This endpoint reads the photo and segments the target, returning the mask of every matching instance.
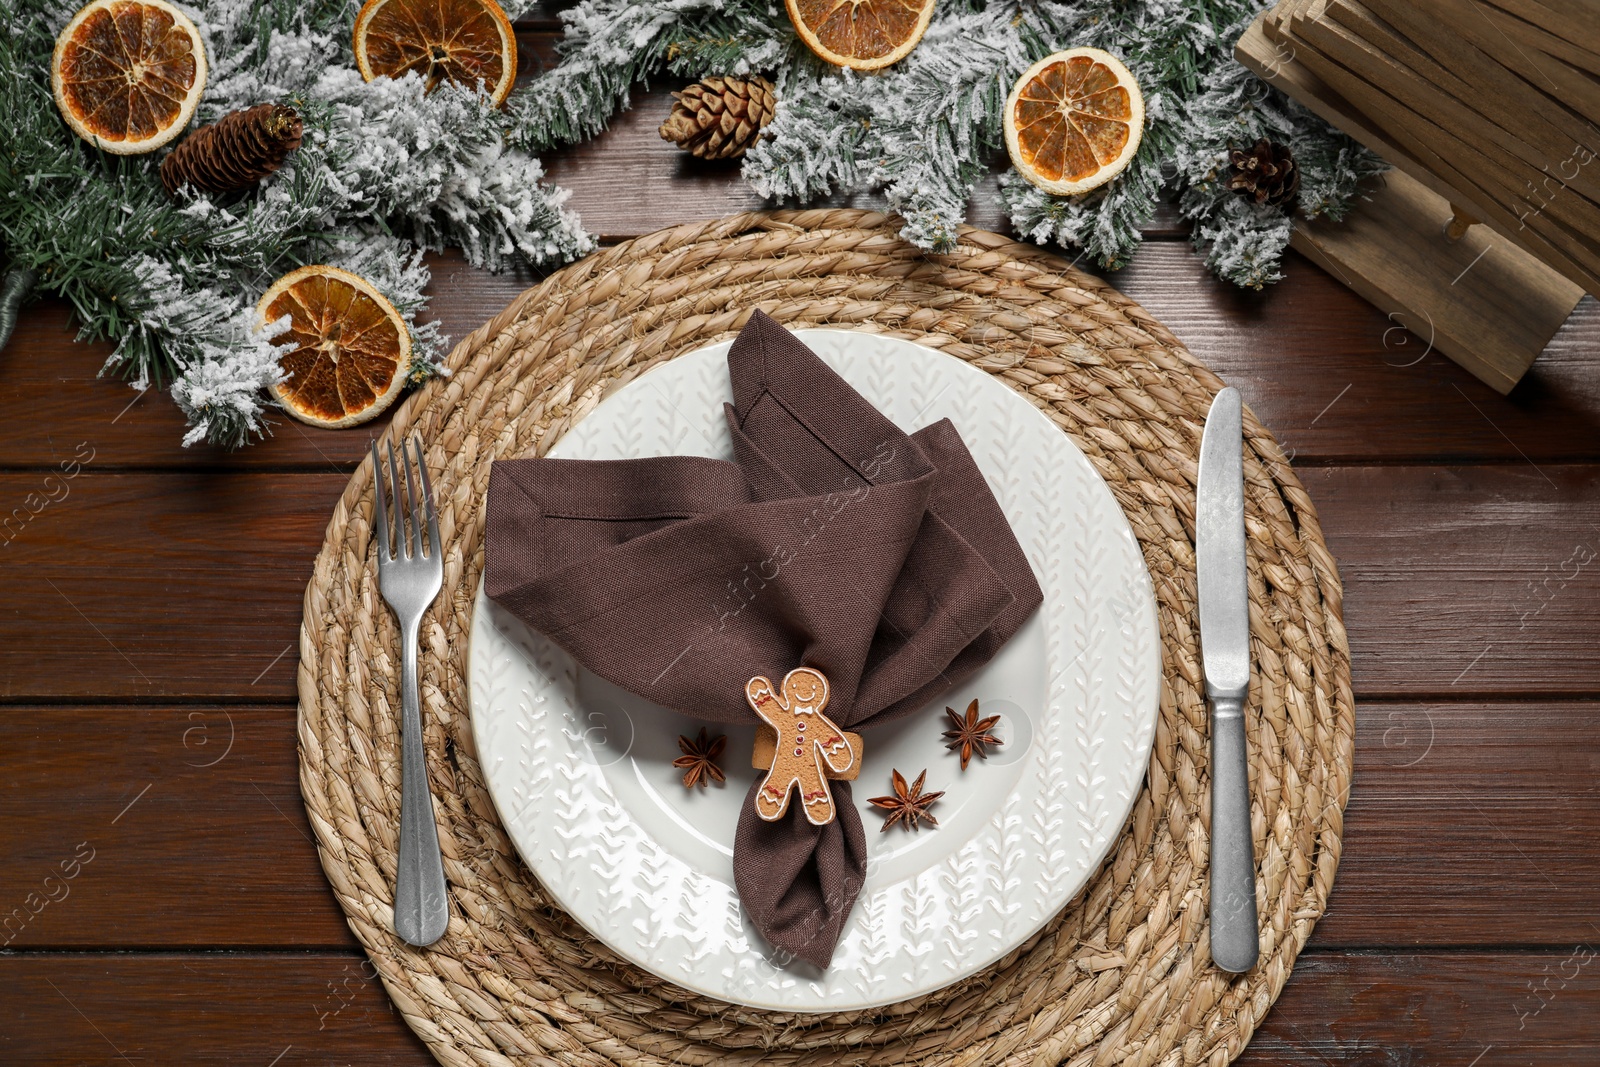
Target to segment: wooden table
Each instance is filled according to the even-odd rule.
[[[432,1058],[395,1013],[338,911],[318,863],[296,781],[295,680],[302,593],[335,500],[379,426],[323,433],[280,419],[271,440],[236,454],[178,447],[182,419],[167,398],[96,377],[109,347],[76,343],[66,307],[48,300],[30,307],[0,363],[0,696],[0,799],[0,1062],[11,1064],[429,1065]],[[1130,268],[1112,277],[1243,394],[1292,454],[1342,568],[1358,701],[1355,781],[1332,906],[1241,1064],[1577,1064],[1600,1059],[1600,786],[1600,312],[1589,299],[1510,398],[1501,398],[1304,260],[1290,256],[1284,283],[1257,295],[1212,279],[1172,218],[1158,220]],[[699,166],[655,137],[667,96],[650,91],[604,137],[549,160],[588,226],[607,241],[760,205],[727,166]],[[531,276],[489,276],[451,255],[434,257],[433,312],[458,340],[532,282]],[[548,57],[553,23],[520,24],[525,68]],[[974,222],[1004,229],[992,184],[976,197]]]

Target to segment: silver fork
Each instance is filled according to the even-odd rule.
[[[420,438],[413,436],[409,442],[416,455],[414,465],[406,445],[402,442],[400,466],[405,468],[405,509],[400,507],[401,483],[392,442],[386,445],[395,516],[392,527],[385,504],[383,468],[375,440],[372,444],[375,500],[373,531],[377,539],[379,583],[382,595],[400,622],[402,654],[402,796],[397,879],[394,896],[394,929],[408,943],[424,947],[441,938],[449,922],[446,888],[424,753],[417,672],[419,624],[424,613],[442,588],[442,544]],[[413,467],[422,484],[419,494]]]

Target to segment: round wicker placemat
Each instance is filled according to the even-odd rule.
[[[1246,472],[1255,682],[1249,721],[1262,957],[1249,975],[1232,977],[1210,966],[1206,914],[1208,735],[1194,615],[1193,498],[1201,426],[1219,381],[1138,304],[1037,248],[969,229],[953,254],[929,257],[895,237],[898,222],[855,210],[746,214],[663,231],[599,252],[543,281],[453,350],[450,376],[417,392],[395,414],[393,433],[419,433],[425,443],[446,547],[444,592],[423,624],[421,673],[428,760],[452,901],[450,929],[430,950],[413,950],[391,933],[399,791],[397,630],[378,593],[369,537],[373,471],[364,463],[338,502],[306,593],[299,668],[301,785],[327,878],[396,1006],[445,1065],[859,1064],[864,1065],[1225,1064],[1241,1050],[1282,987],[1326,901],[1337,866],[1355,723],[1339,579],[1310,501],[1273,438],[1246,412]],[[735,334],[754,307],[789,327],[830,326],[893,334],[954,354],[1004,379],[1069,433],[1112,488],[1138,536],[1158,595],[1164,660],[1160,715],[1147,782],[1118,844],[1078,899],[1029,942],[980,975],[914,1001],[871,1011],[804,1016],[747,1009],[692,995],[618,959],[549,901],[504,834],[482,779],[468,719],[467,641],[482,559],[483,501],[492,460],[543,452],[607,393],[655,363]]]

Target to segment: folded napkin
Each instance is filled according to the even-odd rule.
[[[658,705],[698,719],[729,723],[758,722],[746,699],[745,681],[759,674],[777,680],[801,664],[822,671],[832,686],[827,716],[858,733],[925,706],[989,661],[1042,601],[1042,593],[1010,526],[954,427],[945,419],[911,435],[904,434],[786,330],[757,310],[728,353],[734,402],[725,408],[736,460],[672,457],[617,461],[509,460],[493,464],[488,494],[485,563],[487,594],[598,675]],[[866,840],[848,782],[831,781],[838,817],[813,827],[796,805],[778,822],[764,822],[753,810],[759,777],[741,811],[733,850],[736,886],[753,924],[774,946],[825,968],[864,879]],[[873,779],[889,777],[890,767],[874,765],[869,734],[864,756]]]

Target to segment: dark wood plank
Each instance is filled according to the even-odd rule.
[[[165,397],[133,394],[95,376],[109,348],[75,343],[64,307],[47,300],[28,309],[0,370],[0,568],[9,595],[0,619],[0,698],[15,705],[0,726],[5,868],[1,874],[0,1061],[11,1063],[431,1064],[433,1060],[397,1015],[350,938],[319,869],[294,780],[293,678],[301,593],[334,500],[380,423],[332,434],[281,421],[271,442],[237,455],[177,447],[182,421]],[[1355,786],[1331,911],[1241,1064],[1583,1063],[1600,1060],[1600,987],[1592,949],[1600,916],[1595,678],[1600,677],[1599,567],[1600,447],[1600,311],[1587,299],[1517,391],[1498,399],[1403,328],[1294,255],[1286,283],[1258,295],[1210,279],[1166,210],[1131,268],[1110,277],[1236,385],[1296,457],[1344,572],[1359,698]],[[757,205],[732,168],[697,164],[655,135],[675,84],[662,80],[596,141],[551,154],[548,164],[593,229],[612,239]],[[458,341],[536,279],[526,271],[492,278],[451,255],[434,258],[433,312]],[[525,76],[551,63],[562,0],[550,0],[518,23]],[[1004,229],[990,179],[973,204],[975,222]],[[178,949],[298,949],[292,952],[171,952]]]
[[[388,1003],[365,958],[354,954],[159,956],[0,956],[0,1052],[7,1061],[42,1067],[180,1062],[191,1067],[299,1067],[302,1063],[430,1067],[435,1061]],[[1566,952],[1305,956],[1239,1062],[1243,1065],[1320,1065],[1505,1064],[1558,1067],[1595,1062],[1600,1046],[1592,1018],[1600,1011],[1600,978],[1594,949],[1581,945]]]
[[[352,942],[318,865],[295,781],[294,709],[90,706],[18,708],[0,722],[0,763],[12,769],[0,791],[7,816],[0,897],[12,910],[0,913],[0,947],[330,947]],[[1329,912],[1311,942],[1317,950],[1377,946],[1566,945],[1575,937],[1599,939],[1600,857],[1590,845],[1600,833],[1600,703],[1441,705],[1373,703],[1358,707],[1355,787],[1346,815],[1342,860]]]
[[[123,1067],[170,1063],[196,1067],[297,1067],[327,1064],[432,1066],[435,1061],[399,1015],[363,953],[347,952],[272,956],[145,954],[126,956],[82,955],[0,956],[0,1061],[17,1064]]]
[[[1345,621],[1351,640],[1354,682],[1358,696],[1510,694],[1594,696],[1600,673],[1600,615],[1594,609],[1600,576],[1600,466],[1517,465],[1473,467],[1337,467],[1301,471],[1302,479],[1318,508],[1331,550],[1339,562],[1346,595]]]
[[[1600,305],[1587,296],[1514,391],[1504,398],[1428,345],[1429,327],[1371,305],[1295,252],[1287,257],[1286,279],[1263,292],[1246,291],[1213,277],[1187,245],[1162,242],[1145,246],[1125,270],[1102,277],[1151,311],[1204,363],[1243,392],[1247,403],[1299,464],[1452,460],[1588,460],[1600,455]]]
[[[12,502],[11,527],[0,526],[9,596],[0,616],[0,699],[16,702],[110,697],[152,703],[175,699],[291,703],[301,593],[345,475],[334,473],[102,472],[96,453],[74,479],[34,472],[0,473],[0,502]],[[1359,696],[1591,695],[1600,672],[1600,615],[1592,610],[1600,571],[1600,466],[1515,464],[1471,467],[1326,467],[1302,472],[1343,574]]]
[[[1557,945],[1600,938],[1600,854],[1592,845],[1600,831],[1600,703],[1442,705],[1373,703],[1358,705],[1354,785],[1345,816],[1342,857],[1329,911],[1314,932],[1312,945],[1320,949],[1369,946]]]
[[[1291,255],[1287,280],[1265,293],[1246,292],[1210,277],[1187,245],[1153,241],[1126,270],[1106,277],[1171,328],[1201,360],[1243,390],[1253,409],[1301,465],[1374,461],[1574,461],[1600,458],[1600,305],[1588,298],[1511,397],[1499,396],[1297,255]],[[0,468],[52,466],[85,440],[93,444],[101,467],[130,465],[167,467],[351,469],[385,420],[349,431],[321,431],[278,415],[271,439],[231,455],[205,446],[181,449],[182,418],[166,396],[153,392],[140,397],[114,381],[97,377],[109,347],[75,343],[65,305],[48,300],[26,310],[0,370]],[[455,253],[433,257],[433,313],[459,342],[538,278],[527,271],[495,275],[472,269]]]
[[[1583,943],[1564,953],[1467,953],[1443,955],[1309,955],[1302,960],[1238,1064],[1242,1067],[1282,1064],[1365,1067],[1449,1064],[1467,1067],[1570,1065],[1600,1062],[1600,1033],[1593,1023],[1600,1011],[1600,967],[1592,935],[1577,935]]]
[[[0,885],[0,946],[8,947],[343,946],[355,944],[320,869],[298,786],[294,707],[159,707],[102,705],[88,707],[15,709],[0,724],[0,762],[9,769],[0,783],[0,807],[6,814]]]
[[[35,472],[0,475],[0,499],[9,509],[10,528],[0,523],[0,568],[8,593],[0,614],[0,700],[110,697],[139,701],[228,699],[253,703],[293,703],[302,594],[334,504],[348,477],[342,474],[233,474],[203,471],[161,474],[102,473],[95,470],[100,455],[93,453],[75,478]]]

